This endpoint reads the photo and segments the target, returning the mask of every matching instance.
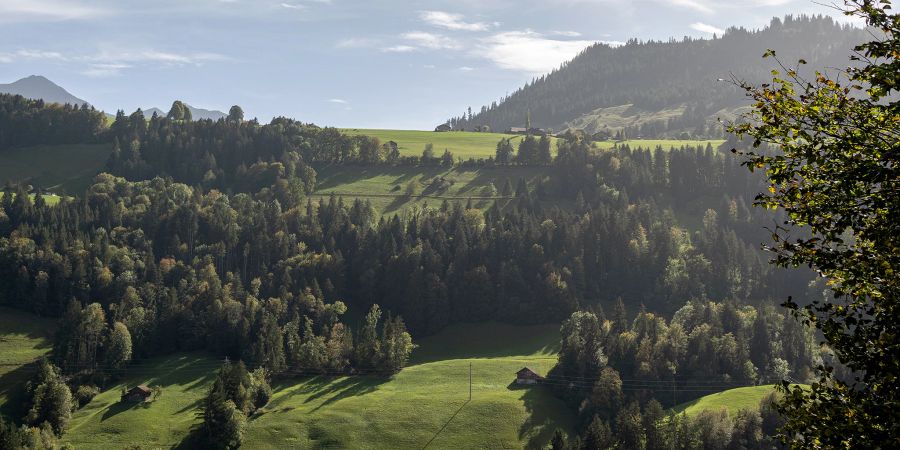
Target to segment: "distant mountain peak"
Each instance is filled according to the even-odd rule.
[[[55,83],[43,76],[39,75],[31,75],[9,84],[0,84],[0,94],[6,94],[21,95],[24,97],[32,99],[41,99],[48,103],[71,104],[84,105],[90,103],[73,95]]]
[[[216,110],[210,110],[194,107],[186,103],[183,104],[191,111],[192,120],[202,120],[209,119],[215,121],[227,117],[226,113]],[[149,117],[155,113],[163,117],[167,116],[167,111],[159,108],[153,107],[142,110],[146,118]]]

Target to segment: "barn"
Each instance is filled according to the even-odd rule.
[[[122,395],[121,400],[123,402],[133,402],[138,403],[143,402],[147,402],[150,398],[152,394],[152,390],[148,386],[144,385],[139,385],[127,391]]]
[[[525,385],[536,384],[544,380],[544,378],[529,368],[525,367],[516,372],[516,377],[515,384]]]

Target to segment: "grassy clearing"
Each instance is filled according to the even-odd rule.
[[[197,410],[209,387],[221,362],[205,354],[187,353],[146,361],[129,369],[125,382],[111,386],[74,414],[68,430],[62,439],[80,449],[123,448],[130,445],[140,445],[144,448],[171,447],[178,445],[198,422]],[[156,400],[147,404],[120,403],[121,388],[125,386],[132,387],[138,384],[158,385],[163,387],[162,395]]]
[[[498,133],[454,132],[441,133],[429,131],[356,129],[342,129],[341,131],[350,135],[364,135],[376,137],[383,142],[396,141],[402,156],[420,156],[426,144],[433,143],[436,155],[442,154],[444,149],[449,149],[455,157],[466,159],[471,158],[485,158],[494,157],[497,143],[502,139],[510,138],[516,147],[523,135],[510,135]],[[708,142],[715,147],[722,144],[725,140],[630,140],[621,142],[609,141],[596,143],[598,149],[609,149],[616,145],[627,144],[633,148],[641,147],[654,149],[659,145],[665,149],[684,146],[706,146]],[[556,138],[552,138],[552,152],[556,152]]]
[[[537,448],[548,441],[557,427],[571,431],[575,415],[541,386],[523,390],[511,386],[515,371],[526,365],[544,374],[556,363],[558,326],[519,327],[492,323],[475,325],[458,325],[420,341],[410,366],[391,379],[360,377],[319,377],[275,383],[273,400],[248,422],[243,448],[364,448],[369,449],[476,448]],[[77,413],[64,440],[80,448],[120,448],[126,445],[169,447],[178,445],[197,423],[196,408],[208,387],[218,362],[206,355],[190,354],[150,361],[132,370],[125,385],[141,383],[158,384],[164,388],[160,399],[148,405],[120,405],[118,401],[120,386],[113,386]],[[469,368],[472,364],[473,394],[469,402]]]
[[[692,401],[677,406],[673,409],[677,413],[683,412],[689,415],[694,415],[699,413],[704,410],[718,410],[723,408],[727,409],[730,415],[735,415],[740,409],[758,409],[760,402],[765,396],[774,391],[774,386],[770,385],[742,387],[708,395]]]
[[[60,196],[53,194],[47,194],[43,196],[44,200],[48,205],[55,206],[60,202],[61,198]],[[0,191],[0,200],[2,200],[5,194],[4,192]],[[33,203],[34,199],[34,194],[28,194]]]
[[[0,413],[10,417],[19,418],[22,414],[20,407],[23,399],[21,395],[24,384],[34,373],[35,366],[29,364],[49,352],[52,346],[52,337],[56,327],[56,321],[52,319],[42,318],[10,308],[0,307]]]
[[[315,196],[321,198],[333,195],[344,197],[346,201],[355,198],[368,199],[375,209],[382,214],[391,215],[405,211],[415,206],[422,207],[426,205],[436,207],[445,199],[449,200],[466,201],[471,197],[475,208],[486,209],[498,201],[506,203],[512,200],[505,198],[479,198],[485,195],[484,188],[492,184],[500,191],[507,179],[515,187],[519,179],[524,177],[530,185],[535,183],[546,169],[534,167],[517,167],[473,169],[429,167],[372,167],[350,166],[330,166],[318,168],[318,184]],[[453,184],[445,190],[436,190],[428,188],[432,180],[442,177]],[[418,185],[414,196],[410,197],[404,195],[407,185],[414,180]]]
[[[28,180],[32,183],[39,184],[41,188],[68,193],[81,193],[90,185],[94,176],[102,170],[111,152],[111,146],[106,144],[98,145],[78,145],[40,146],[9,149],[0,152],[0,182]]]
[[[511,139],[514,147],[523,139],[523,135],[510,135],[499,133],[453,132],[442,132],[407,130],[348,129],[342,129],[343,132],[349,135],[363,135],[376,137],[383,142],[394,141],[398,143],[399,150],[402,156],[421,156],[426,144],[433,143],[436,156],[440,156],[445,149],[449,149],[455,158],[470,159],[486,158],[495,156],[497,143],[502,139]],[[552,147],[554,153],[556,148],[555,138],[553,138]]]

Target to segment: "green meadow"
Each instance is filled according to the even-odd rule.
[[[575,418],[573,413],[543,387],[519,388],[511,384],[518,369],[527,366],[544,374],[557,362],[558,326],[517,326],[489,323],[453,326],[436,335],[419,340],[410,365],[391,379],[368,377],[319,377],[273,381],[274,395],[268,405],[248,420],[243,448],[355,448],[378,449],[465,448],[538,448],[547,442],[558,427],[571,432]],[[130,369],[124,382],[109,388],[76,413],[63,440],[81,449],[121,448],[127,445],[160,448],[184,446],[186,437],[199,425],[197,410],[220,362],[205,354],[181,354],[144,362]],[[139,405],[118,403],[121,387],[139,384],[160,385],[164,392],[155,402]],[[472,396],[469,400],[470,366]]]
[[[89,186],[95,175],[102,170],[111,152],[111,146],[104,144],[98,145],[75,145],[41,146],[7,149],[0,152],[0,182],[26,180],[44,189],[49,189],[58,193],[80,194]]]
[[[758,409],[761,400],[770,393],[774,391],[774,385],[762,385],[760,386],[740,387],[704,396],[695,400],[681,404],[673,409],[677,414],[683,412],[689,415],[694,415],[699,413],[704,410],[718,410],[723,408],[727,409],[730,415],[734,415],[742,409]]]
[[[514,190],[521,177],[531,186],[541,178],[546,168],[532,167],[473,168],[409,167],[395,167],[329,166],[317,168],[318,183],[314,198],[324,199],[332,195],[343,197],[345,202],[357,198],[368,200],[379,213],[387,215],[397,214],[415,207],[438,207],[445,200],[466,202],[471,198],[474,208],[485,209],[498,202],[504,205],[514,200],[499,193],[508,179]],[[411,181],[415,187],[413,196],[406,196],[406,190]],[[496,192],[493,196],[484,189],[494,185]],[[442,178],[445,183],[446,189],[435,188]]]
[[[462,132],[442,132],[407,130],[351,129],[340,130],[349,135],[364,135],[378,138],[381,142],[396,141],[402,156],[421,156],[427,143],[433,144],[436,156],[440,156],[445,149],[449,149],[455,158],[470,159],[488,158],[495,155],[497,143],[502,139],[511,139],[515,147],[525,136],[496,133]],[[552,138],[552,149],[555,153],[556,145],[556,138]]]
[[[23,399],[21,395],[24,384],[35,374],[36,366],[31,363],[48,353],[52,347],[52,339],[56,326],[56,321],[52,319],[42,318],[13,309],[0,306],[0,413],[9,417],[19,418],[23,413],[20,409]]]

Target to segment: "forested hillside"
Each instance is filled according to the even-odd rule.
[[[783,20],[774,19],[768,27],[757,31],[731,27],[726,34],[708,40],[686,39],[662,42],[631,40],[620,48],[597,43],[559,69],[530,83],[498,102],[482,107],[480,111],[450,120],[454,129],[472,130],[482,125],[501,131],[512,127],[525,127],[530,116],[531,126],[560,130],[570,125],[588,129],[590,133],[602,132],[605,124],[608,132],[627,131],[628,137],[647,137],[676,136],[686,133],[694,137],[721,137],[721,126],[715,125],[715,119],[724,110],[732,110],[746,103],[742,93],[730,84],[716,80],[736,78],[754,82],[766,80],[775,61],[760,58],[767,49],[777,48],[784,61],[792,62],[801,57],[807,60],[810,68],[822,70],[846,66],[850,48],[869,37],[865,30],[844,26],[827,17],[788,17]],[[625,111],[609,110],[621,106]]]

